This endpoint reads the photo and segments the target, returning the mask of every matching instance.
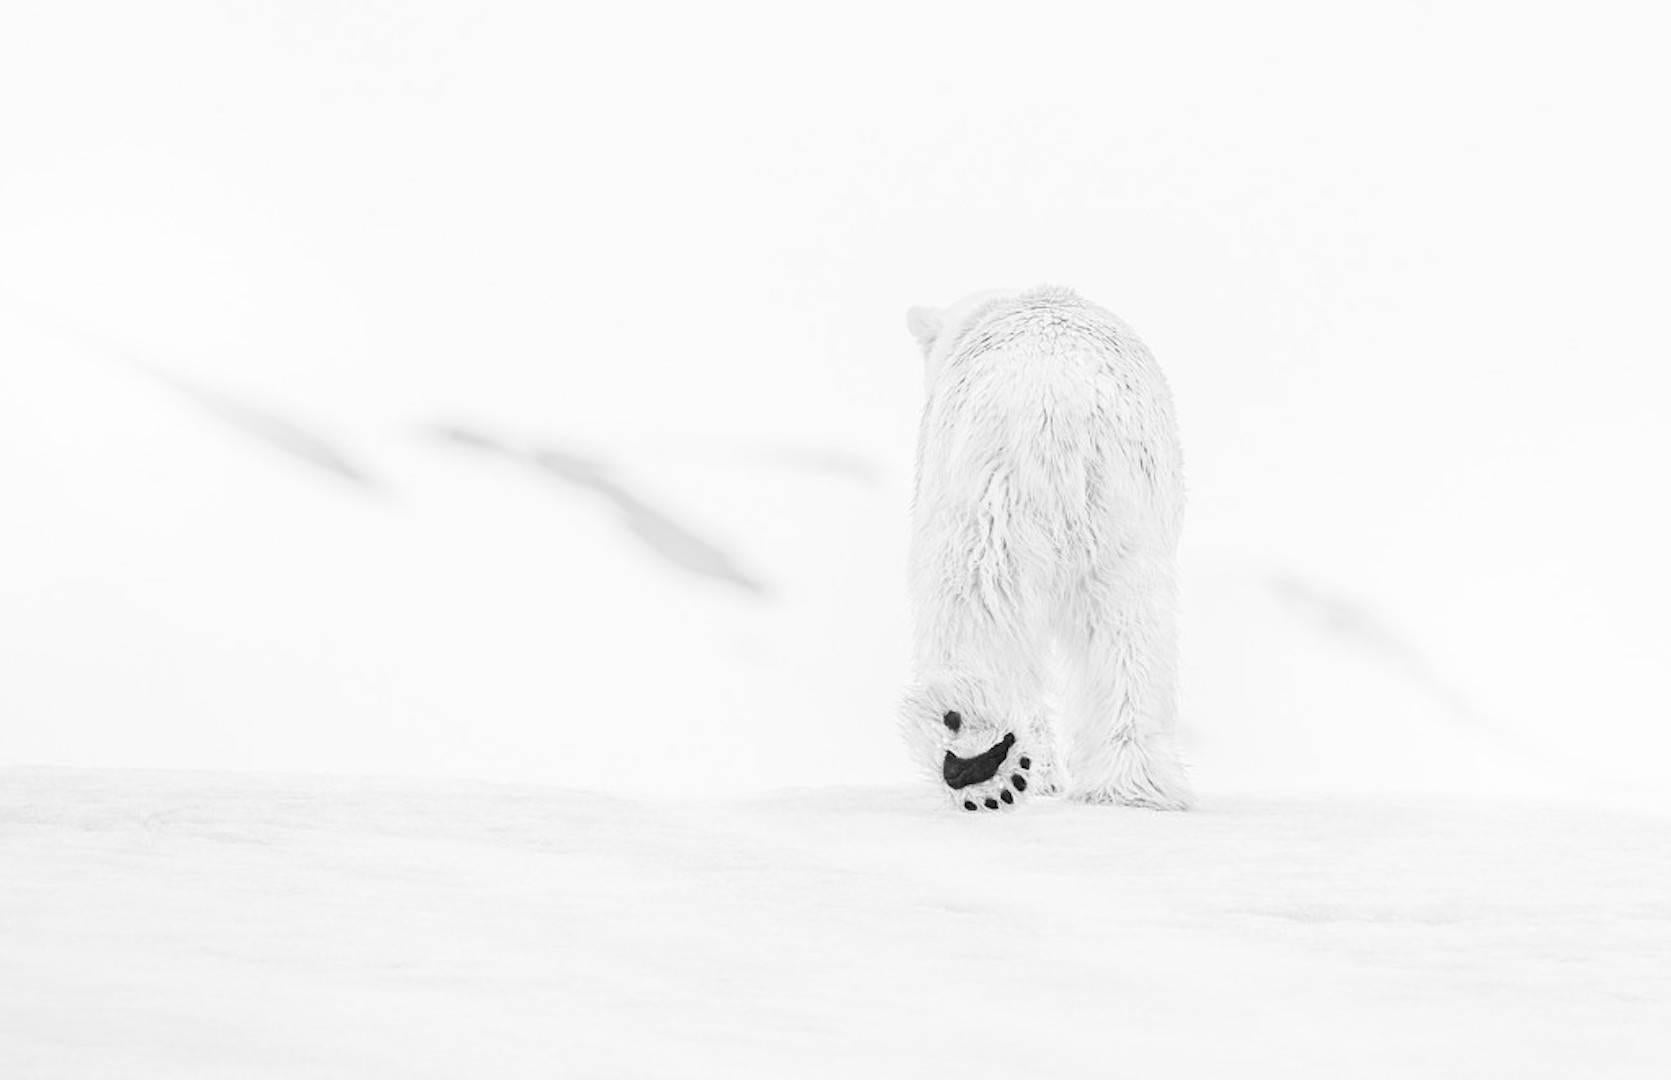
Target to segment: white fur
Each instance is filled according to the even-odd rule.
[[[1059,789],[1080,800],[1182,810],[1190,795],[1172,743],[1176,714],[1176,556],[1184,498],[1180,450],[1169,389],[1149,351],[1124,323],[1065,289],[977,294],[941,311],[913,308],[907,323],[924,350],[927,394],[920,430],[909,577],[916,622],[914,683],[905,696],[902,728],[910,751],[938,783],[944,752],[973,757],[1011,731],[1018,738],[1002,773],[1024,754],[1034,761],[1027,795]],[[964,722],[955,736],[941,720],[947,710],[958,710]],[[1061,697],[1059,722],[1044,706],[1049,694]]]

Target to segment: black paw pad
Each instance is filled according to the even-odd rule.
[[[986,781],[995,775],[1015,741],[1014,733],[1009,733],[986,751],[972,758],[960,758],[949,750],[945,753],[942,771],[944,781],[953,791]]]
[[[1014,802],[1013,796],[1009,790],[1005,790],[1001,792],[1001,798],[1004,803],[1011,804]]]
[[[1017,791],[1025,791],[1027,787],[1027,783],[1025,778],[1019,774],[1013,774],[1011,778],[1011,783]]]
[[[1030,769],[1030,758],[1023,756],[1019,758],[1019,764],[1022,769]]]
[[[967,811],[976,811],[978,806],[972,801],[965,801],[963,805]]]
[[[996,799],[987,798],[984,803],[988,809],[996,809],[1000,806]]]

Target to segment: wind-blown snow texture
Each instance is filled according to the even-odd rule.
[[[895,793],[835,787],[697,809],[542,788],[89,772],[0,773],[0,841],[7,873],[0,899],[0,1058],[7,1076],[919,1076],[1279,1075],[1286,1077],[1662,1076],[1671,1041],[1663,1020],[1671,983],[1671,849],[1664,820],[1586,811],[1342,800],[1225,800],[1182,816],[1045,803],[1008,818],[956,816]]]
[[[1664,1076],[1671,1070],[1666,762],[1671,759],[1671,560],[1665,559],[1671,173],[1658,105],[1671,94],[1650,14],[1457,4],[1367,14],[1347,4],[1157,5],[1017,17],[899,5],[810,24],[792,7],[295,3],[6,5],[0,28],[0,1077],[997,1075]],[[1070,286],[1127,317],[1166,367],[1182,434],[1191,501],[1181,555],[1180,737],[1202,808],[1178,817],[1040,802],[998,821],[954,817],[915,780],[892,727],[910,650],[903,566],[922,363],[899,323],[910,303],[1045,280]]]

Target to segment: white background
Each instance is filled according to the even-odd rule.
[[[1671,738],[1671,571],[1666,500],[1671,153],[1665,135],[1665,28],[1654,5],[1402,4],[914,6],[17,2],[0,13],[0,755],[15,803],[76,817],[83,785],[137,783],[123,773],[41,774],[40,766],[510,779],[631,799],[647,814],[793,790],[809,805],[873,800],[932,830],[891,729],[908,631],[901,570],[920,365],[903,310],[993,286],[1067,284],[1129,320],[1157,353],[1178,398],[1191,492],[1185,556],[1185,739],[1213,835],[1244,849],[1238,798],[1275,799],[1298,832],[1376,799],[1586,803],[1657,815]],[[541,449],[587,461],[686,540],[633,532],[618,499],[528,463]],[[1028,843],[1050,849],[1054,831],[1125,827],[1041,815]],[[473,449],[437,435],[444,426],[495,440],[509,452]],[[1633,840],[1612,871],[1634,874],[1645,856]],[[1615,943],[1638,962],[1663,936]],[[1584,916],[1626,902],[1602,888]]]

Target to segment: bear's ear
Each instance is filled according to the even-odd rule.
[[[940,313],[933,309],[919,306],[910,308],[907,314],[907,325],[911,333],[925,350],[930,347],[941,331],[942,325]]]

